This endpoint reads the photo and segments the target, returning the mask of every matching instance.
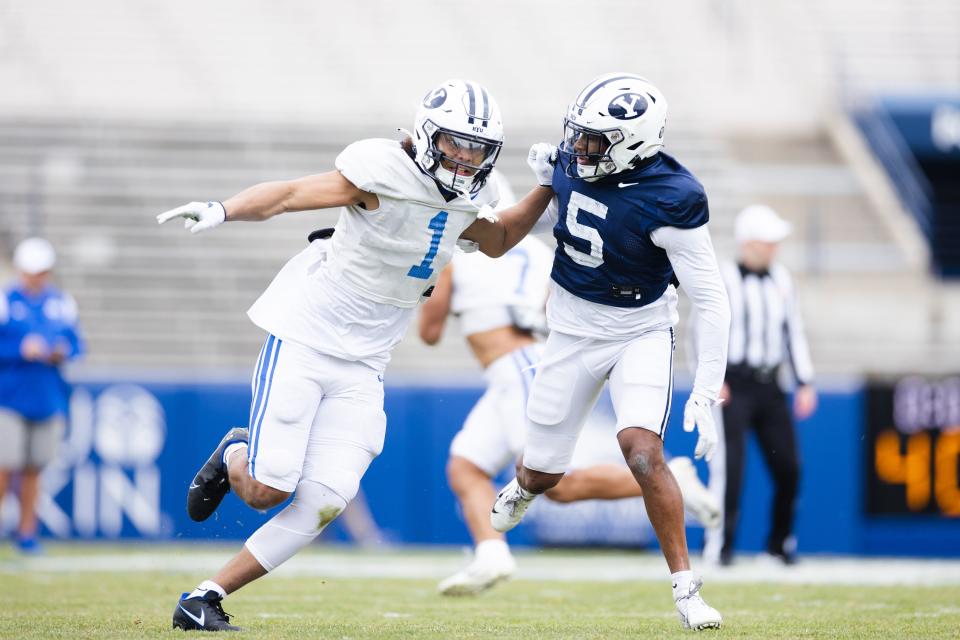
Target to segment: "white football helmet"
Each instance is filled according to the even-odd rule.
[[[667,109],[667,103],[662,93],[649,81],[638,75],[627,73],[609,73],[595,79],[583,88],[570,106],[564,121],[564,137],[560,147],[560,162],[566,174],[571,177],[592,180],[634,168],[638,162],[654,155],[662,148]]]
[[[427,173],[433,177],[445,188],[458,193],[476,193],[484,184],[497,160],[503,140],[503,127],[499,107],[487,90],[477,82],[453,79],[441,84],[426,94],[416,115],[413,136],[416,163]]]

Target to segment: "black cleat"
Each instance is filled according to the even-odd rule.
[[[240,627],[229,624],[230,614],[225,613],[222,607],[222,599],[216,591],[209,590],[202,596],[189,598],[187,593],[183,593],[173,614],[172,626],[186,631],[192,630],[207,631],[241,631]]]
[[[225,449],[232,443],[248,443],[248,428],[235,427],[230,430],[221,441],[216,449],[194,477],[188,490],[187,499],[187,512],[191,519],[198,522],[206,520],[214,512],[230,489],[227,470],[222,460]]]

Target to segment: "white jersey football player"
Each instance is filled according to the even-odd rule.
[[[229,489],[258,511],[274,507],[294,496],[289,505],[254,533],[238,554],[214,576],[180,599],[174,613],[174,626],[186,629],[234,630],[220,604],[224,596],[273,570],[309,543],[350,503],[368,466],[383,448],[385,429],[382,375],[391,351],[404,334],[418,304],[430,290],[459,242],[471,243],[489,256],[500,256],[527,233],[553,196],[548,188],[536,187],[519,203],[495,217],[491,211],[498,198],[495,186],[487,182],[502,145],[503,130],[498,106],[485,88],[472,81],[450,80],[426,94],[417,113],[413,132],[403,142],[374,138],[350,144],[336,159],[336,170],[293,180],[257,184],[223,202],[193,202],[157,216],[160,224],[178,217],[193,234],[232,221],[262,221],[286,212],[344,207],[332,237],[314,241],[285,265],[247,314],[267,335],[253,377],[249,428],[230,429],[191,483],[187,501],[189,515],[197,521],[209,517]]]
[[[487,388],[451,443],[447,472],[449,483],[460,503],[464,519],[475,545],[474,559],[467,567],[439,583],[439,591],[445,595],[475,595],[511,576],[516,566],[503,534],[490,525],[489,510],[496,497],[491,479],[516,461],[523,450],[527,395],[543,347],[534,337],[547,329],[543,312],[548,290],[553,253],[541,240],[529,235],[502,258],[494,260],[480,253],[457,252],[440,277],[431,298],[421,307],[419,322],[420,337],[430,345],[439,342],[450,314],[458,317],[460,330],[483,369]],[[559,502],[593,499],[615,499],[641,496],[643,492],[626,465],[600,464],[570,470],[556,486],[546,492],[547,497]],[[707,527],[719,522],[719,504],[700,481],[689,458],[677,457],[668,462],[679,483],[688,510]],[[514,202],[508,182],[496,170],[492,175],[497,181],[502,207]]]
[[[547,308],[550,333],[527,400],[527,440],[517,478],[501,491],[491,513],[491,526],[502,532],[515,527],[532,501],[558,483],[569,463],[585,419],[608,379],[623,456],[643,490],[646,509],[669,567],[677,610],[684,628],[700,629],[721,626],[721,615],[705,603],[699,593],[702,582],[691,572],[684,528],[683,505],[679,488],[665,461],[662,440],[670,412],[673,378],[674,325],[677,321],[677,282],[698,310],[698,363],[693,390],[684,410],[684,429],[700,431],[695,456],[710,458],[718,440],[711,413],[723,383],[730,316],[728,301],[706,224],[709,216],[704,188],[688,170],[662,150],[667,108],[666,98],[651,82],[628,72],[600,76],[585,87],[569,107],[556,164],[543,163],[537,172],[540,185],[551,185],[556,197],[548,211],[558,244],[551,277],[553,282]]]

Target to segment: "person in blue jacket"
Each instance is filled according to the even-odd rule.
[[[13,474],[20,473],[20,518],[15,543],[22,552],[35,553],[41,550],[36,537],[40,471],[55,458],[65,427],[70,389],[61,374],[61,364],[83,353],[83,344],[77,327],[77,308],[74,298],[51,285],[51,273],[56,260],[55,251],[49,242],[40,238],[30,238],[17,245],[13,263],[19,277],[0,293],[0,443],[0,500],[5,494]]]

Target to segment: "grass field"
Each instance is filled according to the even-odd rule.
[[[305,571],[284,571],[253,584],[226,600],[225,608],[246,631],[242,637],[290,639],[323,638],[657,638],[681,636],[668,586],[661,580],[643,579],[636,581],[578,579],[568,570],[559,581],[519,578],[477,598],[444,599],[435,594],[435,578],[348,577],[350,566],[330,564],[332,576],[323,576],[322,566],[335,552],[327,551],[307,557]],[[40,563],[24,563],[0,554],[0,638],[172,638],[183,633],[169,628],[178,593],[191,588],[224,556],[224,551],[157,547],[154,552],[93,548],[57,548]],[[740,576],[728,581],[719,577],[705,585],[704,596],[725,615],[725,627],[717,633],[729,638],[956,638],[960,629],[960,584],[941,584],[935,587],[751,582]],[[463,559],[451,553],[416,552],[362,556],[356,573],[367,574],[381,566],[384,573],[442,574]],[[528,562],[539,567],[590,567],[636,561],[641,568],[657,566],[658,558],[636,554],[590,554],[542,553]]]

